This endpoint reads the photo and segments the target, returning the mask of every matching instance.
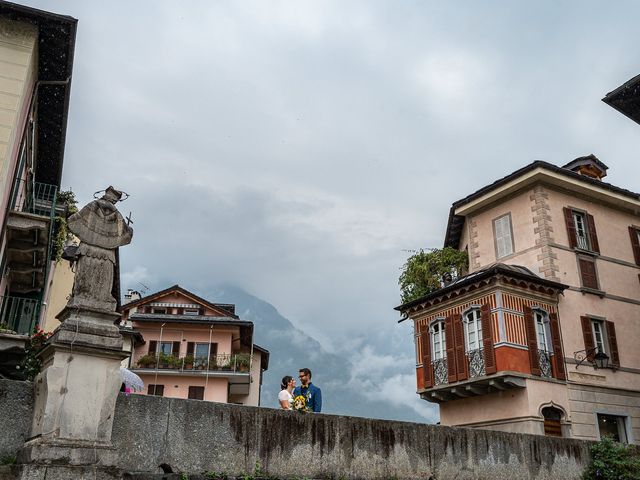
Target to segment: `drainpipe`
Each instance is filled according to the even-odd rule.
[[[210,329],[209,344],[208,351],[207,368],[205,380],[205,394],[207,389],[208,385],[209,370],[211,353],[211,345],[213,324],[212,326],[211,324]]]
[[[158,370],[158,361],[159,357],[157,349],[155,353],[156,361],[154,383],[156,386],[157,384]],[[161,324],[159,343],[161,348],[162,342],[163,330],[166,323]],[[154,395],[155,393],[155,388],[154,390]]]

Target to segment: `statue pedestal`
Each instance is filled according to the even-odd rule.
[[[35,380],[35,393],[34,414],[30,437],[18,455],[18,463],[48,465],[54,464],[108,466],[115,465],[117,458],[115,449],[111,446],[111,435],[116,400],[122,381],[119,369],[122,361],[129,354],[122,350],[123,341],[118,328],[113,323],[120,315],[116,313],[102,310],[76,309],[66,307],[58,316],[62,323],[49,340],[41,353],[43,368]]]

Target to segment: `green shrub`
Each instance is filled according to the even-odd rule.
[[[605,437],[599,442],[594,444],[591,448],[591,461],[582,476],[583,480],[640,480],[640,453],[636,447],[615,442],[609,437]]]

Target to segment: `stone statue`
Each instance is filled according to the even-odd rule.
[[[102,197],[90,202],[79,211],[68,218],[68,229],[81,240],[77,253],[78,257],[72,295],[66,307],[73,309],[87,309],[114,312],[116,307],[116,301],[111,294],[112,290],[116,258],[115,251],[118,247],[129,244],[132,238],[133,230],[114,205],[121,200],[123,193],[109,186]]]

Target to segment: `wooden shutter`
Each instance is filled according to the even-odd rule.
[[[609,343],[610,351],[611,362],[612,366],[619,367],[620,365],[618,348],[615,329],[614,323],[610,321],[606,321],[607,338]]]
[[[209,354],[212,358],[213,357],[217,356],[217,347],[218,347],[217,343],[211,343],[210,346]]]
[[[187,342],[187,346],[186,355],[189,356],[194,356],[195,342]]]
[[[180,341],[174,341],[172,345],[172,355],[178,357],[180,353]]]
[[[150,384],[148,387],[148,395],[150,395],[163,396],[164,390],[164,385],[158,385]]]
[[[550,320],[551,340],[554,354],[553,359],[553,373],[554,377],[560,380],[566,380],[566,375],[563,351],[562,346],[558,317],[557,313],[551,313],[549,316]]]
[[[483,344],[485,367],[485,372],[487,375],[496,373],[497,368],[495,354],[493,338],[493,324],[491,316],[491,308],[489,304],[482,305],[480,310],[481,316],[482,328]]]
[[[574,221],[572,211],[571,209],[564,207],[563,211],[564,211],[565,222],[566,226],[569,244],[570,248],[577,248],[577,235]]]
[[[466,355],[465,349],[464,326],[461,315],[456,315],[453,322],[455,343],[455,352],[457,371],[457,380],[460,381],[465,380],[469,377],[468,370],[468,361]]]
[[[588,361],[593,361],[595,353],[593,350],[595,347],[591,322],[590,318],[586,316],[581,316],[581,322],[585,347],[585,349],[587,352],[591,351],[587,357]]]
[[[595,252],[600,253],[599,245],[595,226],[594,217],[587,213],[586,216],[586,220],[588,232],[590,243],[591,250]]]
[[[189,386],[188,393],[188,398],[191,399],[204,400],[204,387],[196,386]]]
[[[425,388],[433,387],[434,383],[434,377],[431,362],[431,360],[429,330],[428,325],[423,325],[420,329],[420,342],[422,357],[421,359],[423,367],[423,379]]]
[[[529,352],[530,366],[532,375],[541,376],[538,354],[537,335],[535,321],[533,311],[530,307],[526,306],[524,308],[524,313],[525,327]]]
[[[157,351],[157,341],[150,341],[149,344],[149,349],[148,353],[151,355],[155,355]]]
[[[598,290],[598,282],[595,264],[595,261],[590,259],[584,258],[578,258],[582,283],[583,286],[589,288]]]
[[[640,243],[637,229],[631,226],[628,227],[632,246],[635,263],[640,266]]]
[[[445,318],[445,334],[447,362],[448,374],[448,382],[453,383],[457,381],[456,352],[456,348],[453,323],[454,323],[455,315],[451,315]]]

